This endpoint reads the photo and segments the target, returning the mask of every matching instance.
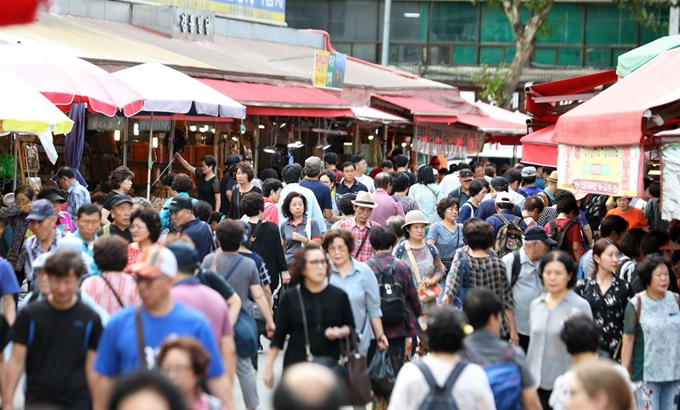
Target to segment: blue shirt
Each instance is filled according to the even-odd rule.
[[[475,217],[484,220],[496,214],[497,213],[495,205],[495,199],[489,199],[481,202],[475,213]],[[515,206],[512,212],[515,216],[522,218],[521,211],[518,206]]]
[[[155,366],[155,358],[161,345],[169,336],[190,336],[198,340],[207,351],[211,358],[208,367],[207,380],[220,376],[224,373],[224,369],[213,332],[205,315],[184,305],[175,302],[173,308],[167,315],[158,317],[152,316],[143,307],[141,314],[145,345],[146,360],[150,370]],[[95,371],[107,377],[114,377],[139,370],[141,365],[138,350],[135,319],[135,305],[118,310],[111,318],[100,339],[96,361],[94,367]]]
[[[213,234],[209,226],[204,222],[198,219],[194,219],[180,228],[181,235],[188,235],[192,240],[198,253],[198,261],[202,261],[206,255],[210,254],[214,248]]]
[[[536,181],[536,185],[540,190],[544,190],[546,186],[546,180],[542,178],[537,178]]]
[[[20,290],[16,275],[10,263],[3,259],[0,259],[0,296],[3,296],[11,294],[18,294]]]
[[[539,188],[539,187],[535,185],[533,186],[528,186],[524,187],[525,192],[527,193],[528,197],[534,196],[539,193],[543,191],[543,189]]]
[[[87,203],[91,203],[90,195],[88,190],[84,187],[76,180],[67,190],[68,195],[67,204],[67,212],[71,215],[75,217],[80,206]]]
[[[83,250],[91,259],[89,262],[90,274],[93,276],[98,276],[101,272],[93,258],[94,256],[94,252],[90,244],[94,244],[98,239],[98,235],[96,233],[91,243],[87,243],[80,235],[78,230],[73,235],[77,238],[81,240],[83,244]]]
[[[496,215],[493,215],[485,220],[490,224],[491,224],[494,229],[494,236],[497,237],[501,228],[504,226],[504,222]],[[501,210],[500,212],[509,222],[513,222],[514,218],[518,217],[511,212],[507,210]],[[522,217],[519,217],[519,222],[518,224],[522,231],[526,230],[527,227]]]
[[[331,193],[330,188],[325,185],[317,180],[307,179],[303,179],[300,183],[300,185],[311,190],[314,194],[319,205],[322,211],[327,209],[332,210]]]

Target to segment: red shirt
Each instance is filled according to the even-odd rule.
[[[279,227],[278,214],[278,209],[275,203],[270,199],[264,196],[264,201],[265,207],[262,219],[266,221],[270,221],[274,223]]]
[[[579,244],[583,242],[583,238],[581,232],[578,222],[575,222],[569,229],[566,233],[566,237],[565,238],[567,250],[572,259],[576,260],[573,249],[573,243],[577,243]],[[569,221],[569,219],[563,218],[559,218],[554,220],[559,233],[564,228]],[[549,236],[551,233],[550,222],[545,225],[544,229]]]

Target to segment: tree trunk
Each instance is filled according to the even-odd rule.
[[[516,41],[516,51],[508,71],[505,77],[505,82],[501,90],[504,97],[505,97],[500,105],[504,108],[510,109],[513,94],[516,90],[518,84],[524,69],[527,63],[531,58],[533,54],[535,46],[535,42],[533,39],[528,41],[524,38],[521,38]]]

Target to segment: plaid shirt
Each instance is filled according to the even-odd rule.
[[[354,250],[352,254],[356,259],[364,263],[374,256],[374,250],[370,243],[370,241],[368,237],[370,229],[379,225],[374,222],[369,220],[364,228],[359,227],[356,223],[355,217],[350,217],[339,222],[337,226],[338,229],[342,229],[349,230],[352,234],[355,240]],[[357,256],[357,253],[365,237],[365,242],[361,250]]]
[[[474,257],[468,254],[466,258],[469,270],[469,279],[468,290],[479,288],[485,288],[494,292],[504,304],[505,309],[513,309],[515,304],[511,289],[508,282],[505,264],[497,256],[492,256],[481,258]],[[446,293],[451,301],[455,301],[459,289],[461,280],[459,273],[460,259],[452,261],[451,269],[447,277],[446,284]],[[502,334],[507,334],[507,327],[506,320],[504,317]]]
[[[32,265],[34,260],[40,255],[46,252],[41,247],[37,237],[32,235],[31,237],[27,238],[24,244],[24,251],[20,256],[19,260],[23,260],[25,271],[27,281],[32,281],[35,276],[35,270]],[[52,243],[47,251],[48,252],[56,250],[57,244],[65,235],[63,231],[55,228],[56,232]]]
[[[392,339],[402,337],[415,337],[420,331],[419,325],[417,320],[421,313],[421,307],[411,268],[405,263],[397,259],[389,253],[385,252],[378,253],[366,263],[369,265],[375,274],[379,284],[381,280],[381,273],[390,269],[396,259],[396,266],[394,270],[395,279],[400,283],[404,292],[406,307],[407,320],[402,323],[391,323],[383,324],[384,332],[388,339]]]

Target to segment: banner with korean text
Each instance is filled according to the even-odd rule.
[[[413,145],[412,150],[430,156],[437,156],[442,155],[447,157],[464,158],[468,155],[479,153],[482,149],[484,140],[484,134],[479,132],[466,129],[462,129],[451,126],[439,124],[417,124],[415,128]]]
[[[209,11],[221,14],[247,19],[252,19],[265,21],[275,23],[285,23],[285,15],[286,5],[285,0],[146,0],[151,2],[181,7],[185,7],[205,11]]]
[[[583,147],[559,144],[558,149],[558,188],[562,189],[577,190],[590,193],[617,196],[637,197],[642,173],[643,159],[640,145],[601,147]]]
[[[313,71],[313,87],[342,90],[344,84],[344,80],[347,63],[347,54],[335,53],[322,50],[315,50],[314,66]]]

